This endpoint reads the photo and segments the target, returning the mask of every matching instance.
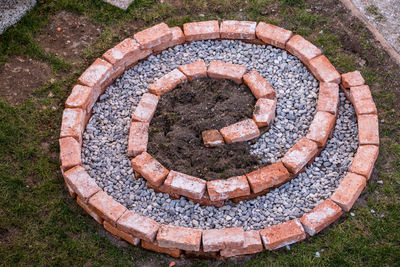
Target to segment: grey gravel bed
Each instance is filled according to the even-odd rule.
[[[357,139],[357,124],[353,107],[341,93],[341,104],[333,138],[329,139],[327,147],[307,170],[296,178],[263,196],[236,204],[230,201],[222,208],[206,207],[195,204],[183,197],[177,201],[166,194],[158,193],[146,186],[144,178],[134,179],[130,161],[126,155],[130,118],[141,96],[152,82],[180,65],[203,59],[208,65],[212,59],[246,65],[248,70],[257,69],[271,84],[277,92],[277,115],[269,130],[258,139],[256,143],[251,145],[251,152],[262,157],[262,162],[275,162],[306,133],[316,111],[316,101],[318,94],[318,83],[297,58],[282,50],[267,46],[247,44],[239,41],[200,41],[171,48],[156,56],[152,56],[127,71],[110,86],[95,105],[83,139],[82,159],[85,167],[101,188],[129,209],[152,218],[158,222],[181,226],[206,229],[243,226],[245,230],[258,229],[301,216],[330,196],[346,173],[358,144]]]
[[[23,15],[36,5],[37,0],[0,0],[0,34],[1,34],[9,27],[16,23],[21,19]]]

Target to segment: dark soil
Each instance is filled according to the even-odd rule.
[[[148,152],[167,168],[208,180],[227,178],[238,175],[242,175],[259,167],[258,158],[249,154],[249,146],[246,141],[212,148],[208,148],[204,146],[201,133],[205,130],[218,129],[247,118],[251,118],[256,99],[245,85],[240,86],[231,81],[225,80],[202,79],[180,85],[172,91],[162,96],[159,102],[156,113],[151,123],[150,128]]]

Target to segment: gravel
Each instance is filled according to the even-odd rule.
[[[245,230],[259,229],[291,219],[300,217],[330,196],[346,173],[357,148],[357,124],[354,109],[341,92],[339,113],[333,137],[329,139],[326,149],[316,158],[314,163],[296,178],[264,195],[252,200],[235,203],[229,201],[221,208],[201,206],[182,197],[178,200],[170,198],[167,194],[157,193],[146,186],[144,179],[134,179],[130,161],[126,155],[130,118],[141,96],[152,82],[180,65],[203,59],[208,65],[212,59],[246,65],[248,70],[257,69],[263,77],[267,79],[277,92],[277,115],[269,130],[258,139],[251,147],[251,152],[262,157],[262,162],[276,162],[298,140],[305,135],[316,111],[316,101],[318,94],[318,83],[297,58],[279,49],[268,46],[246,44],[239,41],[199,41],[173,47],[156,56],[152,56],[127,71],[110,86],[95,105],[83,139],[82,155],[84,166],[101,188],[129,209],[152,218],[160,223],[204,229],[243,226]]]
[[[18,22],[26,12],[27,12],[36,5],[37,0],[1,0],[0,3],[0,35],[9,27],[14,24]]]

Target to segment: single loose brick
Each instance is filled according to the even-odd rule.
[[[202,132],[202,136],[203,142],[206,147],[212,147],[219,146],[225,144],[222,136],[218,130],[212,129],[214,130],[207,130]]]
[[[307,134],[306,137],[311,140],[316,142],[317,143],[319,147],[323,147],[326,144],[328,137],[333,130],[335,123],[335,115],[326,112],[320,111],[318,111],[315,115]]]
[[[273,100],[265,98],[261,98],[257,100],[253,114],[253,119],[257,125],[259,127],[263,127],[267,126],[273,121],[275,117],[276,105],[276,101],[275,99]]]
[[[176,45],[183,44],[185,41],[185,36],[183,33],[183,32],[180,27],[172,27],[170,29],[172,33],[172,39],[168,42],[166,42],[155,47],[152,49],[156,52],[159,52],[168,48]]]
[[[139,103],[136,108],[132,116],[132,120],[141,122],[150,123],[151,120],[156,110],[159,99],[159,96],[153,94],[147,93],[145,93],[141,98]]]
[[[245,196],[250,194],[250,188],[246,176],[236,176],[223,180],[215,180],[207,182],[207,187],[209,196],[212,201],[216,201],[234,198],[237,197]]]
[[[145,122],[140,122],[132,121],[130,127],[129,135],[128,140],[128,149],[127,149],[129,158],[130,157],[134,157],[138,155],[143,152],[147,151],[148,137],[148,132],[149,124]]]
[[[141,244],[144,249],[150,250],[161,253],[170,255],[171,256],[175,258],[179,258],[182,252],[181,250],[177,249],[172,249],[160,247],[156,242],[150,242],[143,240],[142,239]]]
[[[228,63],[217,61],[212,61],[209,66],[207,72],[208,77],[216,79],[228,79],[233,81],[238,84],[241,84],[243,80],[242,78],[246,71],[246,67],[242,65],[240,65]]]
[[[261,238],[263,242],[266,249],[269,250],[274,250],[303,240],[306,238],[306,234],[299,220],[297,219],[292,220],[265,228],[260,231]]]
[[[140,239],[118,229],[105,220],[103,224],[105,229],[113,235],[123,239],[124,240],[136,246],[140,243]]]
[[[135,40],[140,44],[140,48],[143,49],[151,49],[158,46],[168,42],[172,39],[172,33],[170,29],[167,24],[163,23],[161,23],[141,31],[135,34],[134,35]]]
[[[362,115],[358,116],[358,128],[359,144],[362,145],[379,145],[379,124],[377,115]]]
[[[231,249],[236,248],[241,248],[244,243],[244,232],[242,228],[223,228],[221,229],[213,229],[203,230],[203,248],[204,252],[216,251],[229,248]]]
[[[248,21],[241,21],[227,20],[222,22],[220,28],[220,32],[221,38],[226,39],[244,39],[251,40],[255,39],[255,32],[257,23],[256,22]]]
[[[131,163],[134,170],[142,175],[147,181],[156,186],[160,186],[164,181],[169,173],[168,170],[149,154],[147,152],[143,152],[131,160]]]
[[[104,220],[106,220],[115,226],[117,221],[126,210],[126,208],[122,205],[113,199],[113,198],[103,191],[99,191],[89,199],[88,203],[90,207],[92,207],[97,213],[101,215]]]
[[[318,150],[318,144],[313,141],[303,137],[286,153],[282,159],[282,162],[284,165],[291,173],[296,174],[317,154]]]
[[[201,238],[202,234],[202,230],[194,229],[192,228],[180,227],[169,225],[161,225],[157,234],[157,242],[160,247],[180,249],[184,250],[193,251],[200,251]]]
[[[274,99],[276,96],[275,90],[273,88],[259,73],[258,71],[254,70],[253,70],[243,75],[243,80],[245,85],[249,87],[253,94],[257,99],[261,98],[265,98]]]
[[[341,76],[330,62],[324,55],[323,55],[318,56],[318,57],[311,59],[308,66],[311,72],[319,81],[339,84],[341,80]]]
[[[308,234],[312,236],[319,232],[340,218],[343,213],[342,209],[340,207],[330,200],[326,200],[317,206],[311,211],[305,214],[301,217],[300,222],[302,223],[305,230]]]
[[[188,80],[191,81],[195,79],[202,78],[206,78],[207,76],[207,67],[203,59],[199,61],[188,64],[179,66],[178,68],[181,72],[187,76]]]
[[[206,189],[206,181],[192,176],[181,173],[171,170],[168,175],[166,181],[165,179],[164,185],[166,188],[174,193],[185,196],[192,199],[198,199],[198,200],[202,198]]]
[[[377,110],[368,85],[361,85],[363,86],[351,87],[350,88],[350,97],[355,109],[357,115],[376,114],[377,114]]]
[[[290,175],[288,171],[281,162],[277,162],[259,169],[250,173],[246,174],[249,183],[251,188],[254,193],[258,193],[268,188],[275,187],[287,182],[290,178]]]
[[[64,172],[73,167],[82,164],[81,155],[81,147],[79,143],[74,138],[70,137],[65,137],[67,138],[63,138],[59,139],[60,151],[60,162],[61,168]]]
[[[93,64],[82,73],[78,80],[81,84],[91,87],[95,90],[96,98],[105,90],[107,86],[111,84],[111,76],[113,69],[112,65],[106,61],[101,59],[97,58]]]
[[[299,58],[305,65],[309,65],[310,60],[322,54],[321,50],[314,45],[310,42],[299,35],[294,35],[286,44],[286,50],[289,52],[293,55]]]
[[[349,170],[350,172],[358,174],[363,176],[368,180],[370,179],[374,166],[374,165],[379,153],[379,147],[374,145],[362,145],[358,147],[358,148],[352,163]]]
[[[86,204],[84,200],[83,200],[78,197],[77,198],[77,203],[80,207],[100,224],[103,224],[103,218],[91,207],[87,204]]]
[[[82,166],[75,166],[75,167],[63,173],[66,182],[70,185],[73,190],[83,201],[87,202],[90,197],[102,189],[96,184],[95,180],[90,177],[86,171]]]
[[[320,84],[318,101],[317,106],[317,111],[321,111],[328,112],[332,114],[336,115],[338,109],[339,99],[339,88],[338,84],[321,82]]]
[[[77,108],[66,108],[63,113],[62,120],[60,135],[60,138],[67,137],[72,137],[76,139],[81,145],[82,142],[82,134],[84,130],[85,126],[86,117],[86,113],[84,110]]]
[[[90,113],[95,102],[96,102],[98,95],[96,95],[94,91],[91,87],[79,85],[77,85],[73,88],[71,93],[67,99],[65,104],[67,108],[78,108],[86,111],[86,115]]]
[[[285,49],[286,42],[289,40],[292,35],[292,31],[287,30],[274,25],[269,24],[262,22],[261,22],[257,25],[256,29],[256,33],[257,37],[267,44],[269,44],[277,47],[283,49]]]
[[[159,228],[159,224],[153,220],[147,217],[133,212],[133,211],[128,210],[117,220],[117,228],[123,231],[131,234],[141,239],[152,242],[155,238],[157,232]]]
[[[209,39],[216,39],[220,38],[220,33],[218,21],[214,20],[215,21],[207,21],[197,22],[185,23],[183,26],[183,30],[185,35],[186,41],[202,40]]]
[[[221,256],[226,257],[230,257],[239,255],[254,254],[262,251],[263,247],[259,231],[253,230],[252,231],[248,231],[244,232],[244,242],[242,247],[240,248],[228,248],[221,250]]]
[[[349,88],[351,87],[364,85],[365,81],[363,77],[361,75],[360,71],[354,71],[352,72],[346,73],[341,75],[341,84],[342,84],[344,88]]]
[[[337,204],[345,211],[349,211],[352,207],[362,192],[366,185],[366,181],[365,177],[352,173],[348,173],[343,179],[340,183],[339,186],[331,197],[331,200]]]
[[[260,132],[258,128],[256,123],[251,119],[246,119],[244,120],[228,126],[221,129],[220,132],[224,138],[225,142],[228,144],[236,142],[248,141],[257,138],[260,134]]]
[[[150,93],[158,95],[161,95],[171,90],[177,86],[179,84],[187,80],[187,77],[181,72],[177,69],[174,69],[174,70],[165,75],[157,80],[157,81],[150,85],[149,90]]]

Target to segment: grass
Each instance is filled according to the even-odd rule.
[[[299,244],[292,246],[290,251],[264,252],[252,257],[229,260],[220,265],[255,266],[273,265],[280,266],[317,265],[328,266],[359,265],[374,266],[400,266],[399,242],[400,238],[400,203],[399,199],[400,183],[400,118],[397,104],[399,100],[400,72],[362,24],[349,18],[348,13],[334,1],[270,0],[241,0],[179,1],[179,7],[158,1],[138,0],[125,12],[99,1],[85,0],[43,0],[17,24],[0,36],[0,64],[4,64],[13,55],[23,55],[44,61],[52,67],[54,72],[64,74],[58,76],[57,80],[37,89],[33,96],[15,107],[0,101],[0,254],[0,265],[141,265],[166,266],[172,259],[131,246],[126,247],[110,239],[101,228],[71,200],[64,186],[58,163],[58,136],[63,104],[78,76],[92,61],[110,47],[133,33],[128,28],[132,25],[141,29],[165,20],[171,26],[180,25],[189,21],[224,18],[272,22],[302,35],[319,46],[338,69],[342,72],[360,69],[371,89],[379,111],[381,135],[380,155],[373,175],[361,197],[353,209],[354,217],[347,214],[333,227]],[[34,39],[40,30],[51,21],[51,16],[62,10],[82,15],[103,29],[101,37],[91,46],[82,51],[83,60],[76,70],[72,71],[68,60],[46,52]],[[180,264],[197,266],[216,265],[215,261],[199,260],[180,260]],[[317,250],[322,255],[318,258],[314,256]],[[377,184],[376,180],[383,180],[383,185]]]

